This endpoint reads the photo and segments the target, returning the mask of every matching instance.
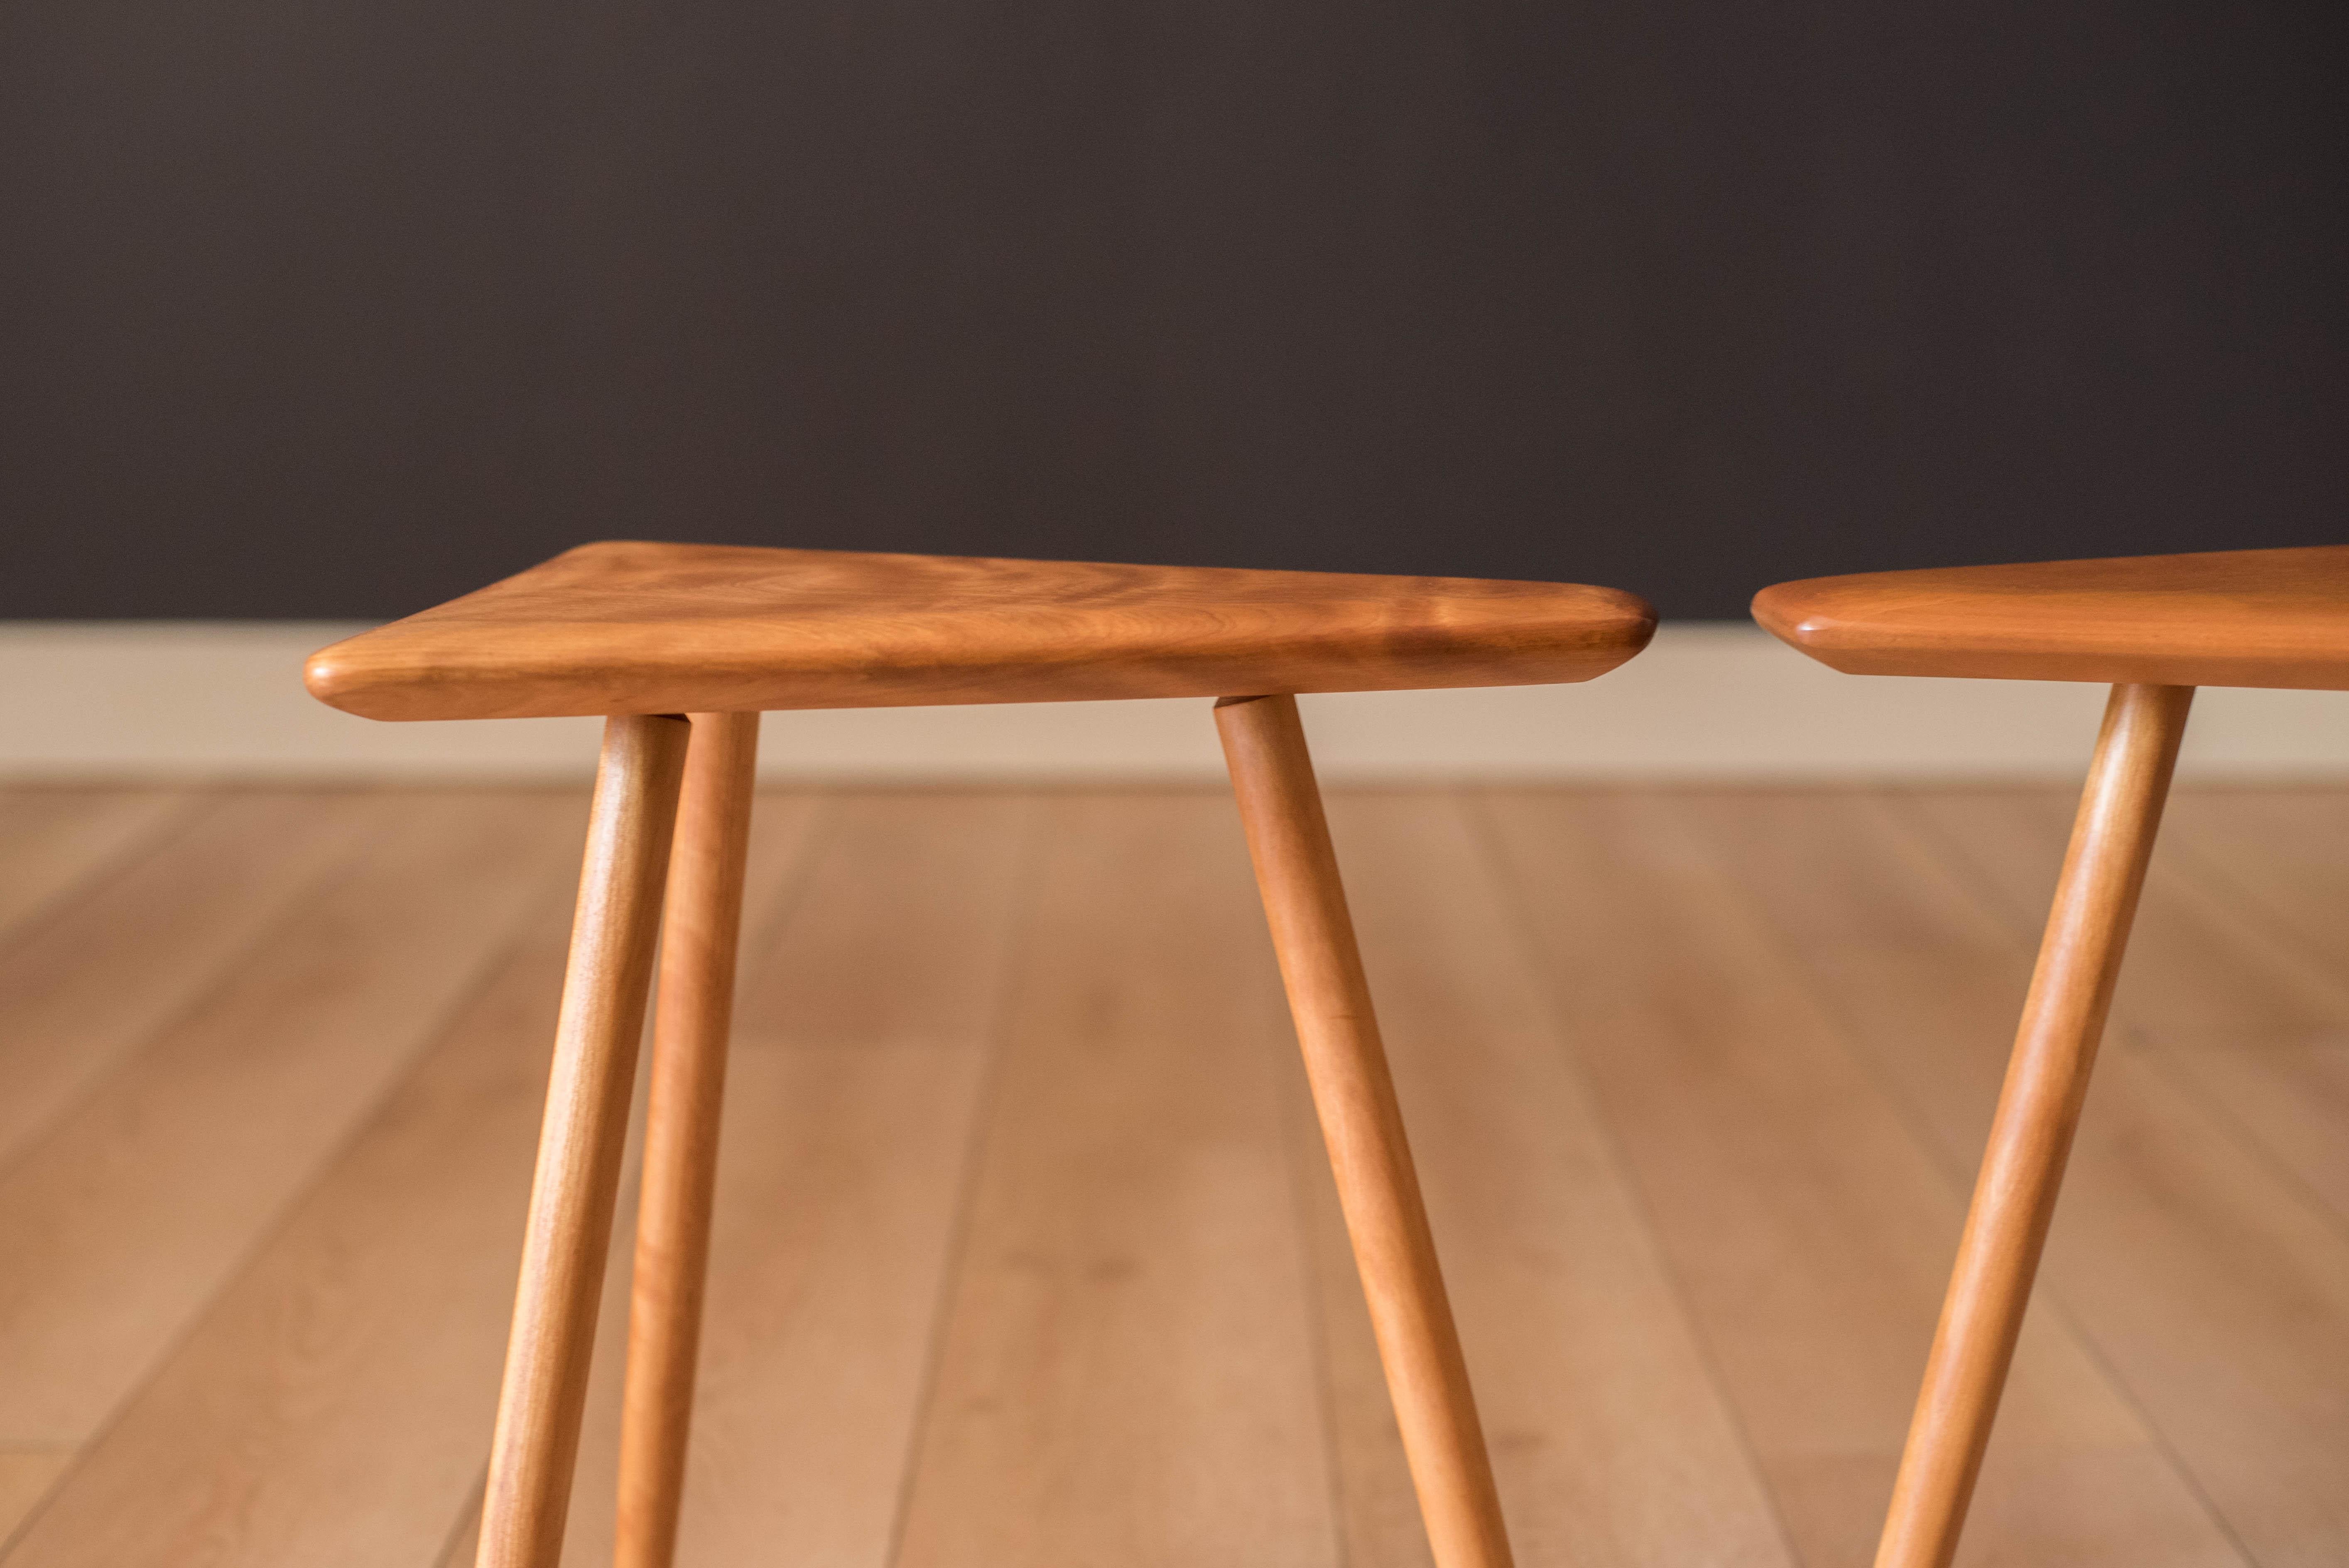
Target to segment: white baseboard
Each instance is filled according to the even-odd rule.
[[[2066,684],[1848,677],[1823,669],[1747,624],[1667,623],[1650,651],[1619,671],[1583,686],[1311,696],[1303,701],[1323,775],[1355,779],[2044,778],[2078,774],[2093,740],[2103,689]],[[593,767],[598,723],[577,718],[390,726],[347,717],[309,700],[298,680],[305,655],[360,628],[325,623],[0,623],[0,777],[18,780],[104,777],[571,779]],[[771,778],[1022,779],[1215,777],[1221,765],[1205,699],[781,713],[766,721],[761,769]],[[2181,771],[2212,779],[2349,778],[2349,695],[2227,689],[2199,697]]]

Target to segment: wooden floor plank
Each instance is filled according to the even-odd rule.
[[[430,1561],[477,1479],[494,1404],[512,1292],[519,1218],[528,1188],[570,906],[561,892],[544,897],[530,934],[377,1119],[101,1438],[5,1563],[24,1565],[342,1564],[404,1568]]]
[[[433,1562],[477,1498],[502,1363],[572,909],[574,865],[559,856],[532,876],[536,906],[487,983],[82,1461],[10,1563],[239,1564],[243,1568],[288,1568],[327,1562],[361,1568],[410,1568]],[[748,908],[776,902],[794,872],[813,814],[806,801],[763,801],[754,825]],[[580,802],[551,805],[575,839]]]
[[[382,828],[385,796],[257,791],[222,795],[199,812],[183,831],[1,953],[0,958],[0,1170],[129,1052],[202,995],[260,934]]]
[[[2193,851],[2198,801],[2182,794],[2157,844],[2130,942],[2123,985],[2134,1013],[2160,1019],[2165,1044],[2227,1047],[2338,1035],[2349,1015],[2349,946],[2335,964],[2317,955],[2299,934],[2270,927],[2265,940],[2252,938],[2253,929],[2266,923],[2240,879],[2209,874],[2225,862]],[[1962,835],[1968,851],[1956,864],[2006,927],[2026,927],[2034,945],[2044,926],[2076,806],[2071,795],[2054,790],[1958,789],[1909,791],[1885,796],[1930,834]]]
[[[2349,986],[2349,923],[2342,921],[2343,898],[2349,895],[2349,789],[2179,789],[2166,814],[2163,833],[2169,857],[2202,879],[2225,882],[2237,899],[2265,912],[2268,940],[2302,951],[2313,959],[2321,983],[2335,987]]]
[[[2100,1062],[2074,1154],[2044,1274],[2259,1563],[2275,1568],[2349,1561],[2349,1234],[2337,1215],[2214,1109],[2191,1081],[2147,1058],[2175,1043],[2205,1052],[2229,1038],[2225,999],[2239,998],[2246,1019],[2236,1048],[2252,1051],[2286,1006],[2314,1008],[2309,990],[2280,1002],[2292,971],[2211,909],[2207,893],[2174,868],[2149,879],[2137,925],[2151,951],[2132,948],[2113,1006],[2115,1045]],[[1966,868],[2007,938],[2011,970],[2023,972],[2044,913],[2031,907],[2044,861],[2060,859],[2068,814],[2033,798],[1964,792],[1907,797],[1869,815],[1916,825],[1920,838]],[[1949,1103],[1940,1073],[1961,1052],[1955,1041],[1945,1050],[1915,1052],[1920,1106],[1929,1116]],[[1951,1149],[1978,1149],[1973,1131],[1977,1117],[1934,1119]],[[1993,1016],[1977,1021],[1977,1059],[1989,1059]],[[2186,993],[2205,998],[2197,1011],[2172,1011]]]
[[[484,967],[548,872],[577,853],[578,821],[529,796],[478,797],[390,796],[372,808],[387,825],[336,881],[290,909],[203,1003],[126,1061],[0,1177],[0,1440],[79,1442],[130,1392],[278,1214],[412,1059]]]
[[[75,1450],[60,1447],[0,1448],[0,1551],[36,1509],[70,1463]]]
[[[1681,795],[1524,793],[1492,799],[1497,844],[1523,901],[1526,930],[1652,1217],[1805,1563],[1817,1568],[1868,1563],[1962,1212],[1963,1184],[1864,1059],[1754,900],[1755,882],[1731,867],[1723,834],[1704,832],[1708,809]],[[2240,1559],[2085,1348],[2043,1313],[2033,1317],[2020,1346],[2002,1440],[1985,1474],[1961,1563],[2234,1564]],[[1932,975],[1920,973],[1909,1004],[1925,1012]]]
[[[2173,804],[2164,834],[2180,877],[2201,884],[2229,918],[2236,948],[2284,956],[2296,981],[2313,973],[2333,987],[2349,982],[2349,794],[2338,790],[2245,790],[2184,791]],[[2189,1044],[2163,1037],[2165,1062],[2230,1117],[2349,1224],[2349,1024],[2336,1006],[2325,1025],[2311,1032]]]
[[[1790,1564],[1793,1560],[1768,1498],[1550,1008],[1509,925],[1513,914],[1457,799],[1415,792],[1338,798],[1331,820],[1519,1560],[1529,1565]],[[1427,1555],[1318,1135],[1308,1113],[1299,1117],[1299,1161],[1312,1188],[1350,1563],[1356,1568],[1422,1563]]]
[[[761,798],[683,1564],[952,1568],[1229,1562],[1423,1568],[1423,1548],[1230,805],[1216,793],[891,793]],[[1867,1563],[2070,809],[2054,793],[1951,791],[1949,812],[1866,791],[1518,791],[1462,814],[1440,791],[1334,799],[1340,843],[1524,1568],[1785,1562],[1770,1508],[1805,1568]],[[585,800],[477,791],[209,795],[65,881],[1,951],[0,1276],[0,1412],[74,1418],[0,1425],[0,1511],[33,1510],[5,1565],[466,1565],[509,1306]],[[2051,1260],[1961,1564],[2236,1568],[2340,1561],[2343,1191],[2349,1187],[2349,791],[2189,792],[2174,810]],[[571,1562],[605,1548],[621,1312],[607,1307]]]
[[[1278,1055],[1292,1048],[1234,809],[1217,796],[1132,794],[1052,799],[1035,919],[1008,1016],[943,1353],[926,1415],[898,1561],[909,1568],[981,1563],[1059,1565],[1334,1564],[1340,1553],[1312,1354],[1311,1309],[1283,1150]]]
[[[882,1568],[887,1560],[925,1383],[985,1068],[991,1054],[1038,817],[1031,799],[999,793],[905,792],[843,801],[828,821],[813,863],[781,923],[752,927],[729,1076],[703,1343],[679,1545],[680,1568]],[[583,1565],[610,1562],[625,1312],[607,1310],[599,1347],[564,1562]],[[625,1302],[625,1258],[616,1253],[608,1302]]]
[[[2175,1047],[2157,1052],[2155,1059],[2178,1076],[2184,1091],[2231,1122],[2246,1140],[2259,1146],[2329,1210],[2337,1224],[2349,1228],[2349,1044],[2329,1041],[2266,1046],[2253,1051],[2209,1047]]]
[[[739,1047],[853,1043],[861,1047],[938,1045],[971,1050],[973,1020],[956,1009],[1000,982],[1001,935],[984,923],[1005,909],[1007,882],[1035,828],[1037,801],[1029,795],[999,792],[877,792],[846,800],[826,839],[790,929],[745,962],[735,1038]]]
[[[160,835],[185,823],[205,799],[198,791],[170,789],[20,789],[0,791],[0,942],[5,942],[128,855],[150,847]]]

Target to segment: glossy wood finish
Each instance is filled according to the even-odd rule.
[[[691,728],[666,893],[630,1311],[626,1395],[618,1466],[616,1562],[619,1568],[667,1568],[673,1560],[689,1435],[750,822],[759,725],[757,714],[701,713],[689,716]]]
[[[605,714],[610,718],[590,860],[479,1543],[484,1568],[550,1568],[560,1552],[593,1342],[633,1043],[617,1037],[641,1002],[657,892],[640,884],[666,853],[677,709],[695,714],[664,967],[619,1448],[616,1556],[624,1568],[668,1568],[682,1506],[758,711],[775,708],[1170,696],[1257,691],[1221,720],[1405,1434],[1441,1568],[1506,1568],[1508,1553],[1490,1471],[1346,918],[1291,692],[1579,681],[1615,666],[1645,645],[1654,617],[1630,594],[1571,585],[854,554],[625,542],[585,546],[516,578],[314,655],[307,682],[321,699],[367,717],[407,719]]]
[[[2349,545],[1868,573],[1784,583],[1764,590],[1753,602],[1755,619],[1790,645],[1838,670],[1857,674],[2018,678],[2128,684],[2349,689]]]
[[[480,1568],[555,1568],[559,1562],[639,1043],[659,930],[658,922],[690,727],[677,717],[620,717],[608,720],[589,829],[506,1365],[486,1484],[478,1561]]]
[[[1485,1441],[1387,1063],[1296,704],[1287,696],[1223,699],[1216,714],[1340,1202],[1436,1568],[1508,1568],[1512,1557]]]
[[[1877,1557],[1878,1568],[1946,1568],[1955,1552],[2023,1319],[2116,985],[2193,694],[2188,686],[2120,686],[2112,694],[2049,919]]]
[[[1540,684],[1588,680],[1644,647],[1655,623],[1645,603],[1621,591],[1569,584],[999,560],[616,542],[584,545],[498,584],[324,650],[309,660],[307,685],[323,702],[369,717],[402,720],[983,703]]]
[[[1878,1568],[1947,1568],[1955,1553],[2024,1318],[2195,686],[2207,685],[2349,690],[2349,547],[2320,547],[1868,574],[1776,584],[1755,598],[1755,619],[1796,647],[1847,673],[2111,681],[2116,686],[2054,899],[1878,1549]],[[2274,1110],[2261,1076],[2200,1062],[2199,1073],[2266,1116]],[[2214,1161],[2187,1180],[2196,1188],[2221,1185],[2229,1177]],[[2169,1016],[2195,1009],[2168,985]],[[2271,1344],[2281,1337],[2270,1330],[2245,1336]]]

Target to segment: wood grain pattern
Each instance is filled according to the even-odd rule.
[[[2349,1228],[2349,1146],[2338,1130],[2349,1115],[2349,1030],[2322,1041],[2293,1045],[2270,1044],[2248,1050],[2207,1047],[2176,1047],[2160,1053],[2182,1090],[2232,1122],[2251,1141],[2324,1202],[2336,1222]]]
[[[2232,903],[2255,907],[2263,918],[2261,946],[2290,945],[2311,959],[2311,971],[2331,991],[2349,999],[2349,927],[2338,919],[2341,900],[2349,888],[2349,837],[2344,837],[2344,798],[2339,790],[2320,785],[2302,788],[2200,788],[2178,793],[2165,829],[2164,858],[2181,864],[2197,880],[2223,882]]]
[[[1012,982],[934,1378],[926,1398],[894,1568],[1019,1563],[1026,1568],[1186,1568],[1216,1562],[1338,1568],[1304,1266],[1295,1231],[1275,1074],[1287,1042],[1278,978],[1258,923],[1246,855],[1226,801],[1197,793],[1072,794],[1048,801],[1031,925]]]
[[[2234,1562],[2207,1489],[2210,1472],[2181,1459],[2195,1449],[2145,1416],[2148,1382],[2181,1346],[2170,1334],[2210,1251],[2249,1246],[2240,1220],[2226,1218],[2238,1201],[2273,1210],[2283,1194],[2270,1183],[2263,1205],[2242,1167],[2220,1173],[2182,1211],[2173,1199],[2189,1166],[2209,1171],[2213,1129],[2179,1121],[2164,1078],[2132,1043],[2116,1007],[2012,1377],[1984,1463],[1959,1562],[2054,1557],[2065,1563]],[[1830,1007],[1859,1068],[1878,1081],[1917,1132],[1954,1199],[1971,1185],[1989,1131],[2075,798],[2033,792],[2061,815],[2033,845],[2038,896],[2012,923],[1984,907],[1977,874],[1940,855],[1899,810],[1907,793],[1826,789],[1775,792],[1708,791],[1688,799],[1684,816],[1702,852],[1742,887]],[[1891,1439],[1908,1418],[1960,1227],[1956,1207],[1923,1241],[1919,1295],[1904,1295],[1899,1313],[1907,1361],[1883,1369],[1899,1404]],[[1895,1470],[1889,1453],[1881,1470],[1839,1503],[1866,1533],[1850,1544],[1855,1563],[1871,1556]],[[2100,1298],[2156,1323],[2170,1319],[2165,1346],[2121,1356],[2111,1310],[2086,1311],[2080,1284],[2096,1279]],[[2252,1232],[2306,1233],[2290,1216],[2245,1216]],[[2144,970],[2133,945],[2122,998]],[[2221,1324],[2205,1317],[2192,1333],[2216,1335]],[[2322,1356],[2303,1338],[2292,1353]]]
[[[309,661],[306,682],[321,701],[372,718],[419,719],[900,706],[1537,684],[1591,679],[1635,655],[1652,634],[1653,614],[1640,599],[1616,590],[1569,584],[1037,562],[615,542],[582,546],[505,582],[321,651]]]
[[[1334,794],[1328,809],[1399,1095],[1410,1110],[1411,1141],[1485,1423],[1515,1552],[1521,1563],[1789,1568],[1795,1562],[1753,1458],[1569,1044],[1584,1022],[1545,995],[1470,818],[1457,799],[1415,792]],[[1321,1140],[1299,1079],[1293,1161],[1308,1191],[1349,1563],[1356,1568],[1419,1568],[1428,1553]]]
[[[1015,875],[1035,830],[1040,801],[1021,792],[879,791],[841,799],[828,821],[788,929],[743,970],[735,1033],[737,1052],[770,1047],[874,1049],[891,1047],[971,1049],[988,1018],[957,1016],[953,1003],[991,1004],[1000,981],[1003,934],[986,928],[985,920],[1010,918],[1007,881]],[[972,941],[973,929],[987,931],[989,940]]]
[[[761,799],[679,1568],[888,1568],[900,1496],[909,1496],[903,1568],[1247,1561],[1424,1568],[1426,1545],[1230,805],[1207,793],[892,790]],[[1555,1568],[1769,1563],[1767,1527],[1721,1443],[1739,1440],[1807,1568],[1865,1568],[2072,814],[2052,790],[1511,791],[1494,799],[1499,853],[1475,861],[1443,790],[1342,791],[1329,807],[1520,1563]],[[87,1445],[0,1443],[0,1474],[47,1497],[0,1556],[6,1568],[404,1568],[469,1562],[562,965],[584,794],[278,791],[231,835],[208,813],[73,887],[43,931],[138,882],[166,951],[289,831],[337,807],[325,876],[215,956],[186,1020],[120,1060],[114,1140],[23,1214],[57,1222],[11,1231],[7,1256],[81,1333],[175,1299],[147,1361],[57,1357],[34,1377],[93,1377],[104,1420]],[[2323,977],[2349,950],[2349,794],[2189,790],[2169,811],[1960,1562],[2112,1568],[2330,1568],[2349,1553],[2349,1233],[2301,1156],[2349,1146],[2349,1104],[2280,1070],[2349,1033]],[[608,1562],[628,1272],[612,1265],[565,1563]],[[2288,1124],[2175,1067],[2182,1056],[2257,1073]],[[140,1179],[172,1202],[59,1204]],[[1688,1327],[1640,1280],[1650,1248]],[[372,1113],[381,1085],[424,1039],[422,1064]],[[218,874],[186,859],[195,831],[217,832]],[[19,1160],[96,1126],[73,1114]]]
[[[416,1067],[147,1381],[122,1406],[7,1561],[10,1568],[412,1568],[433,1562],[454,1514],[477,1491],[512,1307],[514,1254],[528,1190],[574,889],[575,867],[551,863],[537,880],[526,926]]]
[[[2191,687],[2122,685],[2112,695],[2048,923],[1932,1350],[1878,1553],[1878,1568],[1946,1568],[1955,1551],[2009,1368],[2089,1082],[2193,695]]]
[[[1754,618],[1783,640],[1838,670],[1857,674],[2044,679],[2121,684],[2349,689],[2349,545],[1866,573],[1785,583],[1764,589],[1754,601]]]
[[[673,1558],[692,1408],[759,737],[757,714],[688,715],[691,727],[667,888],[629,1321],[626,1395],[619,1462],[616,1563],[622,1568],[667,1568]]]
[[[2163,1030],[2167,1056],[2199,1091],[2219,1104],[2349,1225],[2349,1142],[2336,1130],[2349,1119],[2349,943],[2336,912],[2349,905],[2349,821],[2336,795],[2320,789],[2241,789],[2189,794],[2176,799],[2165,831],[2176,880],[2208,888],[2213,922],[2224,927],[2226,939],[2201,951],[2284,968],[2292,978],[2315,983],[2304,1027],[2287,1031],[2216,1030],[2197,1040],[2175,1041]],[[2215,975],[2198,966],[2189,973],[2219,1008],[2239,992],[2241,965],[2231,963]],[[2140,963],[2129,994],[2141,994],[2145,965]],[[2140,913],[2140,943],[2149,922]]]
[[[500,1190],[507,1228],[498,1243],[499,1297],[492,1313],[473,1326],[488,1340],[491,1369],[481,1386],[488,1399],[466,1401],[480,1416],[468,1425],[446,1400],[436,1414],[435,1436],[472,1460],[473,1486],[452,1528],[447,1508],[432,1518],[448,1534],[434,1568],[469,1568],[478,1557],[481,1504],[498,1377],[496,1366],[506,1346],[513,1301],[513,1261],[523,1234],[537,1131],[543,1120],[548,1063],[547,1041],[554,1035],[568,920],[544,940],[554,944],[551,961],[533,950],[542,981],[541,1007],[496,1017],[497,1035],[481,1047],[498,1055],[525,1049],[531,1072],[531,1117],[527,1128],[500,1134],[512,1139],[523,1169],[517,1181]],[[633,1258],[629,1249],[613,1248],[607,1259],[587,1404],[564,1548],[564,1562],[609,1567],[615,1546],[615,1493]],[[795,902],[829,805],[821,796],[793,790],[763,797],[753,817],[746,861],[744,921],[752,949]],[[634,1228],[649,1075],[641,1073],[630,1110],[628,1146],[615,1208],[616,1234]],[[574,886],[564,913],[576,903]],[[531,1035],[526,1047],[513,1041]],[[532,1035],[532,1019],[543,1022]]]
[[[577,840],[531,795],[462,796],[411,792],[372,800],[373,829],[345,846],[341,874],[256,934],[212,993],[106,1073],[0,1175],[0,1440],[84,1441],[154,1368],[300,1190],[335,1153],[493,963],[543,876],[568,858]],[[181,895],[201,910],[206,892],[189,887]],[[258,817],[249,830],[265,839],[273,825]]]
[[[2117,1026],[2098,1074],[2128,1073],[2134,1057],[2232,1116],[2240,1130],[2349,1220],[2349,1148],[2332,1130],[2349,1088],[2349,944],[2338,939],[2333,911],[2349,895],[2349,847],[2338,799],[2294,791],[2228,788],[2173,797],[2131,936],[2127,977],[2116,1000]],[[2071,815],[2068,803],[2041,790],[1981,789],[1920,796],[1900,818],[1982,882],[2009,923],[2047,907]]]
[[[590,825],[510,1344],[482,1511],[480,1568],[555,1568],[559,1561],[628,1115],[628,1103],[658,934],[658,919],[689,729],[682,717],[623,717],[608,720]]]
[[[2127,1016],[2158,1020],[2160,1039],[2172,1046],[2240,1047],[2251,1043],[2305,1040],[2326,1036],[2349,1021],[2349,965],[2333,960],[2302,932],[2323,932],[2325,921],[2305,929],[2278,918],[2243,887],[2244,873],[2171,841],[2173,825],[2165,812],[2162,846],[2149,865],[2145,893],[2131,932]],[[1951,791],[1947,800],[1978,803],[1975,822],[2006,839],[1996,877],[2004,913],[2028,886],[2043,912],[2052,898],[2075,804],[2045,791],[1985,791],[1973,795]],[[2320,861],[2329,848],[2313,832],[2302,857]],[[2283,886],[2291,876],[2281,870],[2255,879],[2271,889]]]
[[[743,986],[728,1076],[703,1336],[678,1556],[689,1568],[758,1563],[776,1568],[881,1568],[889,1558],[925,1398],[986,1074],[992,1060],[1035,848],[1036,801],[1018,796],[926,794],[849,799],[825,814],[821,852],[791,888],[789,916],[744,944],[745,977],[788,971],[792,986]],[[616,1450],[616,1391],[600,1371],[592,1392],[565,1564],[594,1568],[611,1561],[611,1516],[596,1483]]]
[[[2340,1456],[2349,1450],[2349,1234],[2321,1198],[2191,1076],[2168,1070],[2166,1025],[2158,999],[2144,1006],[2135,995],[2148,968],[2135,955],[2115,998],[2113,1032],[2078,1138],[2043,1275],[2070,1315],[2092,1333],[2099,1357],[2127,1381],[2136,1400],[2249,1553],[2263,1564],[2323,1565],[2349,1557],[2349,1493]],[[2054,802],[1992,792],[1936,792],[1901,802],[1971,882],[2018,954],[2027,952],[2048,864],[2057,858],[2064,830]],[[2214,930],[2204,954],[2170,954],[2213,992],[2240,986],[2260,1001],[2262,968],[2229,951],[2242,937]],[[1915,1101],[1929,1121],[1953,1099],[1946,1085],[1925,1083]],[[1978,1146],[1978,1126],[1947,1131],[1948,1145],[1964,1159]],[[1971,1027],[1987,1031],[1997,1011],[1982,1009]],[[2148,885],[2147,913],[2159,921],[2155,895],[2168,891]],[[2310,1098],[2301,1114],[2323,1116],[2323,1099]],[[2263,1047],[2246,1038],[2231,1048],[2251,1056]]]
[[[53,908],[68,890],[88,890],[100,879],[103,870],[155,836],[185,826],[203,803],[202,797],[191,790],[45,789],[9,790],[0,796],[0,863],[10,869],[0,883],[0,941],[14,939],[40,914]]]
[[[72,1449],[60,1447],[26,1447],[0,1449],[0,1543],[5,1543],[37,1507],[74,1459]]]
[[[396,824],[398,813],[363,793],[305,797],[280,790],[232,794],[206,803],[183,830],[0,951],[0,1161],[18,1152],[119,1063],[250,957],[252,946],[364,842]]]
[[[1295,700],[1284,696],[1222,699],[1215,710],[1299,1043],[1437,1568],[1510,1568],[1512,1560],[1485,1439],[1422,1198]]]
[[[1948,1016],[1917,1006],[1920,988],[1940,995],[1974,977],[1961,965],[1859,968],[1842,961],[1823,932],[1859,931],[1884,959],[1967,950],[1948,929],[1926,926],[1854,874],[1887,857],[1826,852],[1850,840],[1854,796],[1787,797],[1782,792],[1507,792],[1490,797],[1497,864],[1516,892],[1529,962],[1553,995],[1584,1068],[1801,1561],[1823,1568],[1864,1568],[1871,1557],[1964,1211],[1966,1163],[1981,1142],[2028,958],[2001,938],[2002,983],[1963,1029],[1927,1028]],[[1967,1548],[1982,1563],[2063,1562],[2070,1568],[2242,1568],[2244,1561],[2120,1387],[2064,1319],[2041,1314],[2025,1322],[2003,1420],[1983,1481]],[[1920,1117],[1883,1056],[1915,1038],[1926,1103],[1972,1114],[1966,1046],[1988,1023],[1977,1118],[1954,1155],[1919,1139]],[[1821,880],[1807,909],[1758,897],[1789,882],[1789,868]],[[1738,852],[1776,836],[1795,846],[1784,861]],[[1845,1010],[1863,1002],[1886,1028],[1857,1033]],[[1800,960],[1826,945],[1817,968]]]

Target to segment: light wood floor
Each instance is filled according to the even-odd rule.
[[[1425,1554],[1297,1068],[1232,808],[1216,792],[779,793],[761,801],[684,1557],[688,1563],[989,1568],[1421,1564]],[[1342,794],[1332,813],[1522,1563],[1847,1568],[1867,1563],[2070,810],[2054,792],[1555,790]],[[0,792],[0,1526],[6,1568],[465,1563],[481,1482],[585,801],[569,792]],[[1963,1562],[2143,1568],[2349,1563],[2349,791],[2189,794],[2174,807]],[[605,1551],[622,1294],[612,1292],[571,1540],[579,1563]]]

